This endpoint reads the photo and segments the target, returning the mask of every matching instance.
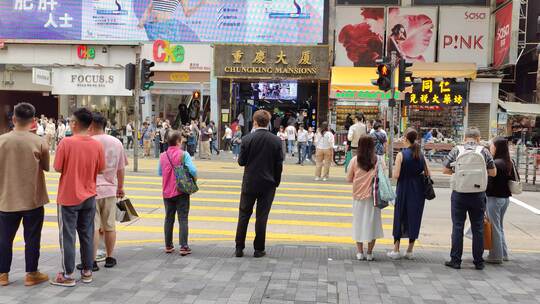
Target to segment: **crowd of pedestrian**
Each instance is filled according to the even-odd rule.
[[[54,135],[57,146],[53,167],[60,175],[57,198],[61,269],[50,281],[53,285],[76,286],[75,267],[79,270],[82,283],[93,282],[93,272],[100,270],[96,259],[99,240],[104,239],[106,253],[105,268],[115,267],[114,248],[116,240],[116,201],[124,196],[124,169],[127,165],[127,156],[122,142],[114,136],[106,134],[109,124],[104,116],[81,107],[68,120],[69,137],[65,132],[60,140]],[[49,202],[44,173],[50,169],[50,141],[46,129],[52,136],[54,122],[45,118],[35,119],[35,109],[31,104],[21,103],[14,107],[13,131],[0,136],[0,262],[0,286],[8,285],[13,252],[13,242],[21,220],[24,228],[26,268],[25,285],[32,286],[49,280],[48,276],[38,270],[41,235],[44,218],[44,205]],[[510,158],[507,139],[497,137],[488,149],[480,144],[480,133],[476,128],[466,130],[464,143],[454,148],[444,162],[444,173],[452,175],[451,187],[452,247],[447,267],[460,269],[462,261],[464,225],[468,213],[470,220],[473,239],[473,256],[476,269],[484,269],[484,261],[498,264],[508,260],[508,250],[504,233],[503,219],[512,193],[508,182],[520,179]],[[270,130],[271,114],[261,109],[253,114],[253,130],[244,136],[237,120],[225,128],[224,140],[229,141],[239,165],[245,167],[242,186],[236,235],[236,256],[242,258],[249,221],[256,204],[254,256],[258,258],[265,255],[265,239],[267,222],[276,191],[280,184],[283,165],[287,153],[291,158],[297,151],[299,164],[310,158],[310,144],[316,148],[316,180],[328,180],[335,136],[324,121],[316,132],[291,125],[273,134]],[[208,156],[213,150],[211,142],[216,140],[215,124],[194,121],[178,130],[172,130],[169,122],[157,120],[155,128],[152,122],[145,121],[140,132],[140,141],[148,157],[152,141],[159,160],[158,173],[163,178],[162,189],[166,216],[164,225],[165,253],[174,253],[173,230],[176,214],[179,222],[179,253],[183,256],[191,254],[188,235],[189,227],[190,194],[180,191],[181,175],[188,174],[195,182],[198,174],[192,158],[199,140],[202,154]],[[353,237],[357,246],[357,259],[372,261],[376,240],[384,237],[377,186],[383,175],[386,135],[376,121],[369,133],[362,115],[356,115],[354,123],[350,126],[348,136],[355,153],[348,166],[347,181],[352,183]],[[397,155],[393,176],[397,181],[393,229],[394,249],[386,254],[392,259],[414,259],[413,248],[419,237],[427,190],[426,178],[432,173],[418,143],[420,139],[416,130],[410,129],[405,133],[406,147]],[[485,213],[493,225],[493,245],[485,261],[483,225]],[[81,264],[75,265],[76,234],[80,239]],[[399,250],[403,237],[410,241],[404,256]],[[129,124],[131,133],[126,133],[128,148],[135,128]]]

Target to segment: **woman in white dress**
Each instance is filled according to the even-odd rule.
[[[353,238],[356,242],[357,246],[357,259],[373,261],[373,250],[376,240],[384,237],[381,216],[381,210],[375,207],[372,194],[373,179],[377,171],[377,157],[375,153],[375,143],[372,137],[365,135],[359,139],[357,154],[350,162],[347,173],[347,178],[348,182],[353,184]],[[367,253],[364,252],[364,242],[368,243]]]

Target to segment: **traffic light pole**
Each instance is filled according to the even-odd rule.
[[[392,178],[393,176],[394,152],[394,139],[395,135],[394,130],[395,126],[394,119],[394,112],[396,104],[395,95],[396,90],[395,83],[395,71],[397,59],[397,55],[395,51],[391,51],[391,66],[392,66],[390,78],[391,80],[391,96],[389,100],[390,118],[390,133],[389,154],[388,152],[389,158],[389,167],[388,165],[389,173],[389,177]]]
[[[134,119],[135,123],[134,130],[134,140],[133,149],[134,153],[133,158],[133,171],[138,172],[139,143],[138,135],[140,128],[140,103],[141,81],[141,63],[141,49],[142,45],[140,43],[136,48],[135,76],[134,98],[135,102],[134,107]]]

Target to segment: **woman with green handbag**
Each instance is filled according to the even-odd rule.
[[[170,253],[174,252],[173,237],[173,233],[175,218],[175,214],[178,213],[180,246],[180,254],[184,256],[192,253],[188,243],[188,220],[190,205],[190,195],[197,190],[196,184],[192,185],[196,180],[197,170],[192,161],[191,155],[181,149],[182,144],[187,138],[187,134],[183,134],[178,131],[173,131],[169,133],[168,142],[169,148],[160,155],[158,174],[163,177],[163,196],[165,208],[165,222],[164,226],[165,242],[165,252]],[[186,187],[185,181],[179,181],[178,171],[189,171],[191,187]],[[180,189],[189,189],[182,191]]]

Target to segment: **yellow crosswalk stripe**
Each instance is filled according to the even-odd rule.
[[[352,227],[352,223],[334,222],[315,221],[293,220],[269,219],[268,224],[280,225],[295,226],[327,227],[334,228],[348,228]],[[234,223],[238,223],[238,217],[203,216],[190,215],[189,218],[190,221],[199,222],[211,222]],[[139,217],[143,219],[164,219],[165,215],[163,214],[150,214],[140,213]],[[52,215],[56,215],[56,211],[52,210],[46,210],[45,214],[50,216]],[[383,229],[392,229],[392,225],[383,225]]]
[[[276,233],[268,232],[266,233],[267,240],[278,241],[287,241],[299,243],[303,242],[322,243],[353,244],[354,242],[351,237],[337,236],[312,235],[298,234]],[[163,227],[145,226],[136,226],[133,225],[129,226],[117,226],[117,231],[132,232],[163,233]],[[229,236],[233,237],[237,234],[235,231],[208,229],[194,229],[190,228],[189,231],[191,235],[206,235]],[[57,228],[58,224],[55,222],[44,222],[44,227],[53,228]],[[393,244],[393,240],[389,239],[379,239],[376,243],[383,244]],[[248,237],[253,238],[255,234],[252,232],[248,232]],[[175,233],[178,233],[178,229],[175,228]]]

